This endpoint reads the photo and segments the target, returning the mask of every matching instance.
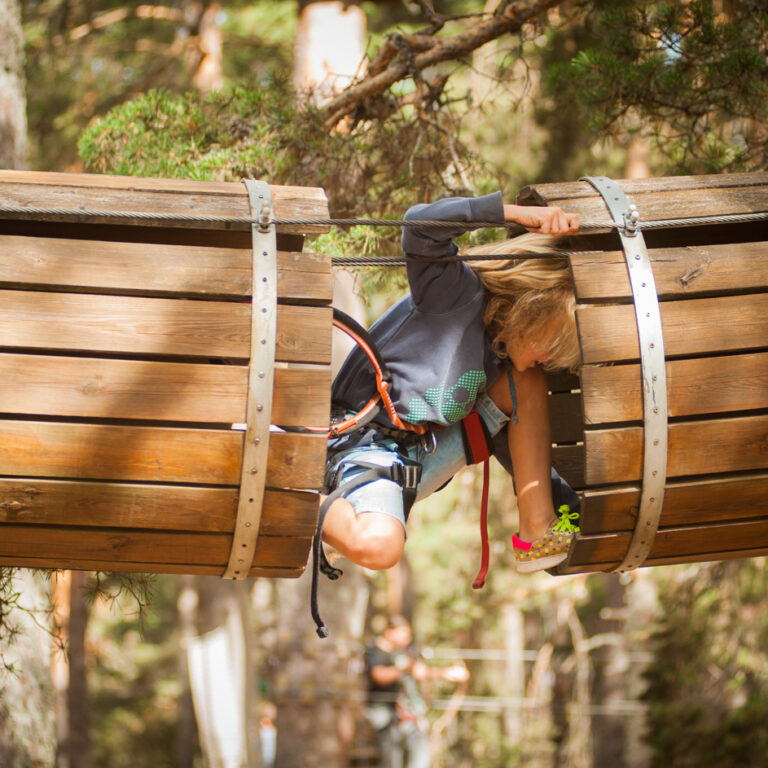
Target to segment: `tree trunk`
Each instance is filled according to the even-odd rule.
[[[223,82],[223,58],[221,29],[218,22],[218,16],[221,11],[221,5],[215,0],[202,7],[199,20],[197,40],[197,54],[199,58],[192,76],[192,83],[200,92],[207,93],[221,89]]]
[[[345,3],[320,1],[305,3],[300,11],[295,38],[294,82],[297,92],[321,105],[339,93],[365,71],[365,60],[366,16],[359,7],[352,5],[345,7]]]
[[[50,650],[50,637],[45,630],[49,610],[48,585],[41,576],[27,569],[18,569],[14,575],[14,588],[20,595],[13,612],[12,622],[18,633],[11,639],[7,647],[0,647],[0,763],[3,768],[30,768],[53,765],[55,761],[55,724],[51,705]],[[11,665],[12,673],[3,668],[3,664]]]
[[[504,668],[504,695],[514,703],[504,708],[503,718],[505,735],[507,742],[517,748],[521,747],[523,741],[526,736],[523,731],[522,717],[523,711],[522,703],[525,696],[525,668],[523,659],[524,641],[524,620],[523,613],[516,603],[508,602],[501,607],[501,623],[504,640],[504,647],[506,658]]]
[[[51,676],[53,687],[53,705],[56,724],[56,737],[57,743],[56,768],[69,768],[69,756],[66,749],[69,731],[68,691],[69,683],[69,669],[66,650],[68,642],[70,611],[70,596],[72,571],[64,571],[54,574],[51,592],[53,614],[54,644],[51,661]]]
[[[200,635],[187,641],[189,671],[198,730],[207,768],[252,768],[259,765],[248,735],[257,728],[258,717],[249,708],[252,692],[248,638],[249,634],[248,603],[239,593],[251,586],[250,582],[238,583],[223,580],[218,577],[198,577]]]
[[[0,0],[0,168],[21,169],[26,167],[28,156],[25,85],[23,65],[23,39],[19,4],[17,0]]]
[[[69,768],[90,768],[89,749],[90,744],[89,735],[88,698],[87,694],[85,637],[89,610],[84,595],[84,590],[87,574],[80,571],[73,571],[71,575],[70,590],[70,610],[68,636],[68,647],[69,683],[67,693],[67,705],[69,726],[66,752],[69,760]]]
[[[331,632],[330,638],[320,640],[315,633],[309,613],[309,590],[311,573],[307,572],[298,582],[279,581],[275,583],[276,621],[274,632],[264,631],[262,636],[275,638],[273,649],[261,649],[270,655],[275,671],[275,696],[277,707],[277,766],[301,766],[305,768],[346,768],[363,696],[363,679],[359,654],[368,602],[368,586],[360,568],[341,561],[344,574],[338,581],[330,582],[323,576],[319,586],[320,612]]]
[[[187,656],[187,650],[196,633],[195,624],[199,596],[195,588],[195,576],[183,574],[180,578],[180,590],[177,602],[177,608],[179,616],[179,628],[181,639],[181,651],[179,661],[179,673],[182,689],[179,706],[178,745],[178,753],[177,768],[193,768],[197,736],[194,711],[189,676],[189,668]]]
[[[609,765],[613,768],[625,768],[625,717],[618,709],[626,696],[626,677],[629,665],[626,645],[625,624],[626,609],[625,600],[625,589],[618,574],[600,575],[607,583],[605,587],[605,600],[596,629],[598,633],[614,638],[617,642],[608,642],[596,651],[598,661],[596,665],[598,671],[594,685],[595,697],[607,710],[595,723],[594,753],[596,766]]]

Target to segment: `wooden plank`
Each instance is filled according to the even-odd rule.
[[[552,443],[574,443],[584,440],[584,426],[582,414],[581,397],[579,393],[555,393],[548,396],[547,400],[549,412],[552,438]]]
[[[0,355],[0,412],[8,414],[51,415],[74,417],[117,419],[148,419],[224,423],[245,422],[245,399],[248,376],[248,366],[175,363],[34,355],[6,353]]]
[[[678,526],[768,516],[768,474],[716,477],[698,481],[666,483],[664,503],[660,519],[660,526]],[[582,534],[591,535],[634,530],[640,496],[639,485],[621,488],[599,489],[589,489],[584,492],[580,525]]]
[[[768,186],[768,171],[756,171],[742,173],[724,174],[705,174],[616,180],[625,194],[643,194],[679,192],[687,192],[695,190],[718,190],[725,195],[730,191],[752,186]],[[584,198],[595,197],[595,188],[586,182],[555,182],[530,185],[523,188],[518,195],[518,201],[527,200],[529,204],[548,204],[552,200]]]
[[[276,339],[276,360],[284,362],[329,364],[331,359],[331,345],[332,311],[331,307],[310,307],[278,305]]]
[[[321,368],[293,367],[288,368],[276,367],[275,372],[275,379],[272,410],[272,423],[282,426],[295,426],[316,427],[330,425],[331,392],[331,367]]]
[[[757,349],[768,347],[768,293],[664,302],[660,304],[666,356],[677,356]],[[583,305],[577,309],[576,316],[584,364],[640,359],[634,307],[630,305]]]
[[[764,171],[755,173],[712,176],[675,177],[663,179],[656,178],[641,180],[616,180],[631,202],[637,205],[642,220],[655,220],[768,211],[768,180]],[[525,187],[516,198],[518,204],[559,206],[568,212],[578,214],[582,222],[609,224],[611,218],[602,198],[588,182],[571,182],[562,184],[542,184]]]
[[[250,248],[222,247],[157,243],[151,249],[141,242],[118,242],[10,235],[0,235],[0,283],[12,286],[46,286],[106,292],[130,292],[141,295],[170,294],[247,297],[251,295],[251,268],[252,252]],[[278,251],[278,296],[282,299],[330,302],[332,298],[332,283],[330,257],[320,254]]]
[[[221,576],[224,567],[213,565],[187,564],[153,564],[137,561],[113,562],[101,560],[74,560],[70,558],[62,558],[56,561],[42,557],[6,557],[2,564],[7,566],[46,569],[50,568],[89,571],[107,571],[137,573],[187,574]],[[286,568],[253,566],[249,573],[249,577],[277,578],[287,578],[294,579],[300,577],[305,569],[305,564],[300,567]]]
[[[766,436],[768,432],[768,416],[763,415],[695,422],[678,423],[669,425],[668,477],[674,477],[768,469],[768,454]],[[586,466],[586,479],[589,486],[641,480],[643,428],[629,428],[587,431],[585,437],[587,461]]]
[[[195,564],[220,566],[222,571],[227,560],[232,536],[227,534],[177,533],[99,529],[67,528],[5,524],[2,528],[3,535],[0,539],[0,564],[14,558],[44,557],[55,563],[64,559],[77,560],[98,560],[108,562],[142,562],[150,566],[149,571],[162,564]],[[297,568],[305,564],[311,539],[267,536],[259,536],[253,563],[263,567]]]
[[[646,561],[645,567],[653,567],[678,564],[711,562],[738,559],[761,557],[768,555],[768,547],[758,547],[743,550],[708,552],[689,555],[677,555],[667,558],[656,558]],[[618,566],[618,562],[613,563],[591,563],[578,565],[571,567],[564,563],[556,569],[558,574],[590,573],[595,572],[607,572]]]
[[[688,246],[679,248],[661,248],[649,250],[657,292],[661,298],[704,293],[741,292],[768,287],[768,270],[760,266],[768,262],[768,242],[752,242],[748,243]],[[632,294],[624,255],[622,251],[606,251],[572,255],[570,259],[577,299],[581,301],[630,298]]]
[[[575,490],[583,489],[586,485],[585,478],[585,452],[584,445],[567,446],[553,446],[552,451],[552,463],[557,471],[568,483]]]
[[[244,423],[248,370],[246,366],[173,363],[33,355],[7,353],[0,355],[0,413],[108,419],[142,419],[170,421],[229,423]],[[275,382],[272,417],[274,422],[284,426],[321,425],[328,423],[330,406],[330,369],[280,367],[275,369]]]
[[[250,217],[251,213],[245,187],[242,183],[201,181],[182,179],[162,179],[89,174],[72,174],[3,170],[0,174],[0,203],[36,207],[72,209],[71,219],[79,220],[78,208],[123,212],[196,214],[202,216]],[[326,194],[319,188],[270,185],[276,218],[328,218]],[[328,226],[308,225],[280,226],[281,233],[318,233],[328,231]],[[197,228],[248,230],[250,225],[244,224],[211,222],[191,225]],[[151,220],[137,219],[136,223],[146,226],[154,224]],[[108,217],[92,217],[93,221],[113,221]],[[51,219],[64,220],[68,217],[47,217]],[[167,222],[156,222],[161,226],[168,226]],[[179,221],[178,226],[191,226]]]
[[[22,291],[0,290],[0,344],[7,348],[16,348],[172,356],[186,355],[247,359],[250,353],[250,303],[241,303]],[[329,363],[331,351],[331,309],[326,307],[281,306],[277,310],[276,359],[289,362]]]
[[[232,533],[237,505],[237,490],[233,488],[81,482],[27,478],[0,478],[0,524],[11,523],[15,524],[174,530],[189,532]],[[260,532],[265,535],[307,537],[313,535],[316,528],[319,495],[311,492],[266,489]]]
[[[701,556],[710,553],[747,551],[768,548],[768,518],[763,517],[758,519],[687,527],[662,529],[658,531],[650,554],[646,564],[650,565],[662,558],[666,563],[677,562],[679,558],[687,556]],[[568,560],[568,568],[586,564],[618,564],[623,557],[629,542],[629,534],[590,537],[577,536],[572,545]]]
[[[677,417],[711,413],[723,413],[768,408],[768,353],[751,354],[675,360],[666,362],[668,413],[669,417]],[[583,404],[586,424],[643,420],[640,364],[612,366],[584,366],[581,371]]]
[[[137,481],[214,484],[238,486],[239,482],[243,433],[234,431],[116,426],[7,420],[0,422],[0,475]],[[266,483],[278,488],[318,489],[322,486],[325,460],[325,437],[275,431],[271,434]]]

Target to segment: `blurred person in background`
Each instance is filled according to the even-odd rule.
[[[456,683],[465,683],[470,673],[462,663],[446,667],[429,667],[414,649],[411,625],[403,616],[391,616],[383,633],[367,645],[365,655],[368,689],[367,719],[375,729],[379,748],[381,768],[428,768],[430,764],[429,747],[429,726],[426,716],[427,707],[419,691],[419,683],[428,680],[441,680]]]

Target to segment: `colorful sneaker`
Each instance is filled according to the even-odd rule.
[[[573,523],[579,516],[577,512],[571,513],[568,505],[562,505],[558,511],[545,535],[531,542],[524,541],[514,534],[512,538],[517,571],[521,573],[529,573],[552,568],[565,560],[574,534],[579,531],[579,527]]]

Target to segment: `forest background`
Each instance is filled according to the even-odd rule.
[[[231,180],[253,175],[275,183],[324,186],[334,216],[398,216],[413,202],[502,189],[509,200],[529,181],[568,181],[590,173],[620,177],[764,169],[768,152],[768,16],[760,0],[720,0],[665,3],[652,0],[467,0],[340,3],[243,0],[176,0],[166,5],[102,0],[0,0],[0,167]],[[260,766],[257,721],[265,713],[276,719],[279,766],[362,766],[370,745],[362,721],[361,645],[388,612],[406,613],[431,664],[463,658],[472,674],[467,688],[427,687],[436,766],[630,767],[768,766],[768,622],[765,559],[640,570],[630,576],[515,576],[507,543],[517,524],[511,483],[497,471],[490,501],[494,568],[483,593],[470,590],[480,550],[476,529],[480,479],[471,468],[414,514],[402,565],[379,575],[348,566],[341,582],[320,587],[331,639],[318,642],[309,616],[307,580],[232,585],[216,579],[32,572],[2,568],[0,579],[0,766],[183,768],[217,763],[204,723],[196,722],[187,670],[188,648],[221,626],[231,642],[241,637],[247,659],[248,765]],[[356,296],[340,274],[339,297],[371,320],[404,289],[401,272],[368,269],[355,275]],[[336,254],[397,253],[397,233],[360,227],[320,237],[309,246]],[[313,49],[326,45],[325,57],[345,53],[347,64],[318,73],[311,67]]]

